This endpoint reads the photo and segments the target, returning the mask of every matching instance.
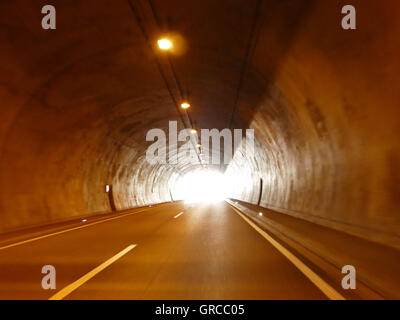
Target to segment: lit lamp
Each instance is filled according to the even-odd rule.
[[[173,46],[171,41],[165,38],[158,40],[158,47],[162,50],[168,50],[172,48],[172,46]]]
[[[186,110],[187,109],[191,107],[191,105],[189,103],[185,102],[184,101],[181,105],[181,108]]]

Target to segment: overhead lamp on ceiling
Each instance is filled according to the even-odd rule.
[[[181,103],[181,108],[187,110],[185,109],[189,109],[191,106],[188,102],[185,102]]]
[[[169,50],[171,49],[173,45],[171,41],[169,39],[163,38],[164,39],[159,39],[157,43],[158,43],[158,47],[162,50]]]

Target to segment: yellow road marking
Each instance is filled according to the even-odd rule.
[[[182,212],[180,213],[175,216],[174,215],[174,219],[176,219],[182,215],[183,215],[184,212]]]
[[[129,246],[125,249],[114,256],[91,271],[76,281],[61,290],[57,293],[48,299],[51,300],[61,300],[81,286],[92,278],[113,263],[119,259],[137,246],[136,244]]]
[[[327,283],[313,271],[308,267],[299,259],[284,247],[275,240],[267,233],[259,227],[248,218],[242,213],[231,205],[229,204],[234,211],[241,217],[260,234],[268,241],[282,254],[300,270],[304,275],[326,295],[329,299],[334,300],[346,300],[343,296]]]
[[[0,246],[0,250],[2,250],[17,246],[31,242],[46,238],[57,235],[76,230],[88,227],[102,223],[113,220],[121,218],[148,210],[148,208],[145,208],[145,209],[131,213],[120,215],[116,217],[109,218],[99,221],[98,221],[81,226],[56,232],[26,240],[18,242],[8,245],[1,247]]]

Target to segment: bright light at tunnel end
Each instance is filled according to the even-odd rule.
[[[186,204],[201,203],[216,203],[224,201],[228,196],[230,189],[230,184],[222,173],[215,170],[199,169],[188,173],[179,180],[177,182],[175,190],[176,195],[181,199],[185,201]]]

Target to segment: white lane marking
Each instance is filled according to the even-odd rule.
[[[18,242],[0,247],[0,250],[2,250],[21,245],[28,243],[46,238],[57,235],[76,230],[88,227],[102,223],[113,220],[121,218],[128,216],[148,210],[150,209],[146,208],[132,213],[123,214],[116,217],[109,218],[91,223],[86,224],[82,226],[72,228],[56,232],[41,236]]]
[[[230,205],[233,210],[268,241],[282,254],[300,270],[304,275],[326,295],[329,299],[334,300],[346,300],[343,296],[332,287],[307,266],[299,259],[289,251],[270,236],[270,235],[260,228],[242,213],[234,207]]]
[[[92,278],[106,268],[126,254],[137,246],[136,244],[129,246],[111,258],[94,269],[71,284],[61,290],[53,296],[48,299],[50,300],[61,300],[81,286]]]
[[[184,212],[181,212],[175,216],[174,215],[174,219],[176,219],[180,217],[182,215],[183,215]]]

